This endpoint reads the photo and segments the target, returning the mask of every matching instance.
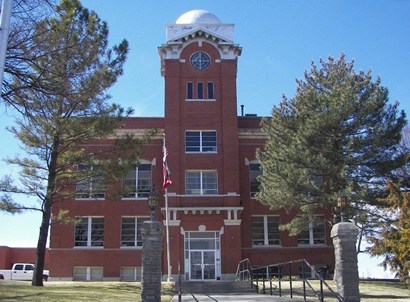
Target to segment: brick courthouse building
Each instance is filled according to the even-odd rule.
[[[166,42],[159,47],[161,73],[165,80],[165,116],[156,118],[128,118],[123,127],[137,133],[153,128],[158,128],[160,134],[144,147],[144,152],[139,165],[127,173],[119,186],[128,189],[127,194],[114,199],[108,187],[94,179],[77,184],[77,197],[54,206],[55,213],[61,208],[69,210],[70,215],[82,218],[78,225],[55,224],[51,229],[49,254],[51,278],[55,280],[140,280],[141,274],[142,241],[140,230],[142,222],[149,219],[147,198],[152,186],[162,187],[162,133],[167,136],[168,163],[172,176],[172,184],[168,188],[170,254],[173,277],[177,274],[179,261],[184,280],[225,280],[234,278],[240,259],[249,258],[253,265],[269,264],[304,258],[314,265],[334,265],[333,247],[329,235],[329,226],[325,223],[309,227],[297,237],[291,237],[278,229],[279,224],[287,223],[297,213],[273,212],[254,198],[257,187],[256,177],[260,172],[255,156],[256,148],[263,148],[267,136],[261,130],[259,116],[238,116],[236,88],[237,63],[242,50],[233,40],[234,24],[223,24],[215,15],[204,11],[190,11],[179,18],[176,23],[166,26]],[[156,219],[165,221],[165,211],[164,198],[160,198],[160,206],[156,211]],[[163,269],[165,276],[167,266],[166,243],[164,238]],[[78,166],[79,170],[91,167]]]

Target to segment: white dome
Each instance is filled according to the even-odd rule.
[[[176,24],[196,24],[200,23],[205,24],[214,24],[221,23],[220,19],[213,14],[207,11],[203,10],[192,10],[187,12],[182,15],[177,19]]]

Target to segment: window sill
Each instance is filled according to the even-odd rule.
[[[267,249],[274,248],[272,249],[281,248],[284,246],[280,245],[252,245],[252,248],[259,249]]]
[[[104,249],[104,247],[88,246],[75,246],[72,248],[77,249],[93,250],[95,250],[93,249],[100,250]]]
[[[298,247],[307,247],[309,248],[316,247],[320,248],[318,247],[328,247],[328,245],[324,244],[298,244]]]
[[[80,200],[85,201],[83,200],[92,201],[97,201],[106,200],[105,196],[104,198],[86,198],[76,197],[75,200]]]
[[[217,100],[215,99],[185,99],[185,101],[190,102],[214,102]]]
[[[221,195],[217,194],[186,194],[181,196],[185,197],[221,197]]]
[[[144,201],[149,199],[146,197],[122,197],[121,200],[139,200]]]
[[[184,153],[189,154],[217,154],[217,151],[187,151]]]
[[[120,249],[129,250],[142,250],[142,246],[121,246]]]

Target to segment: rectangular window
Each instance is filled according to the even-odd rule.
[[[214,99],[214,83],[212,82],[208,82],[207,85],[208,99]]]
[[[73,281],[103,281],[103,267],[74,267],[73,270]]]
[[[218,193],[217,172],[215,171],[186,171],[186,195],[215,195]]]
[[[298,236],[298,244],[301,245],[316,245],[320,244],[322,245],[326,243],[325,224],[323,217],[313,223],[309,223],[308,227],[301,231]]]
[[[76,198],[85,199],[101,199],[105,198],[105,179],[103,173],[98,171],[98,169],[96,166],[86,165],[78,165],[77,170],[80,174],[79,173],[80,180],[76,184]]]
[[[261,167],[259,163],[250,163],[249,166],[249,182],[250,196],[251,198],[255,198],[257,193],[259,192],[259,187],[260,185],[258,179],[257,179],[260,174],[261,176]]]
[[[279,216],[252,216],[252,246],[264,246],[281,245],[280,232],[279,230],[280,218]]]
[[[200,99],[204,99],[204,86],[202,82],[198,82],[197,85],[197,98]]]
[[[192,99],[194,98],[193,93],[193,84],[192,82],[188,82],[187,85],[187,89],[186,94],[187,92],[186,98],[188,99]]]
[[[121,267],[120,276],[120,281],[141,281],[142,275],[142,267]]]
[[[75,240],[74,246],[81,247],[104,247],[104,218],[100,217],[84,217],[79,219],[79,221],[75,226]]]
[[[217,152],[216,131],[186,131],[185,135],[186,137],[186,152]]]
[[[140,164],[134,167],[124,174],[122,187],[123,191],[123,198],[143,198],[148,196],[151,190],[151,180],[152,172],[151,174],[152,169],[151,164]]]
[[[148,221],[150,219],[147,217],[123,217],[121,227],[121,247],[142,247],[142,240],[141,227],[144,221]]]
[[[195,83],[191,82],[187,82],[186,85],[186,99],[189,100],[202,100],[206,99],[213,100],[215,99],[215,94],[214,83],[212,82],[208,82],[204,84],[203,82],[197,82]],[[194,87],[196,87],[196,93],[195,95]]]

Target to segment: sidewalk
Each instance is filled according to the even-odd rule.
[[[257,294],[219,294],[221,293],[215,294],[199,294],[193,293],[191,294],[184,294],[180,297],[182,302],[243,302],[251,302],[255,301],[262,302],[295,302],[306,301],[302,299],[297,299],[274,297],[269,295]],[[179,300],[178,294],[172,298],[172,302],[178,302]]]
[[[250,302],[254,301],[269,302],[275,301],[280,302],[306,301],[304,299],[298,298],[272,296],[267,294],[256,294],[249,284],[244,282],[226,281],[219,281],[211,282],[207,281],[205,282],[183,282],[181,289],[182,289],[181,302]],[[178,302],[179,300],[178,294],[172,298],[172,302]]]

